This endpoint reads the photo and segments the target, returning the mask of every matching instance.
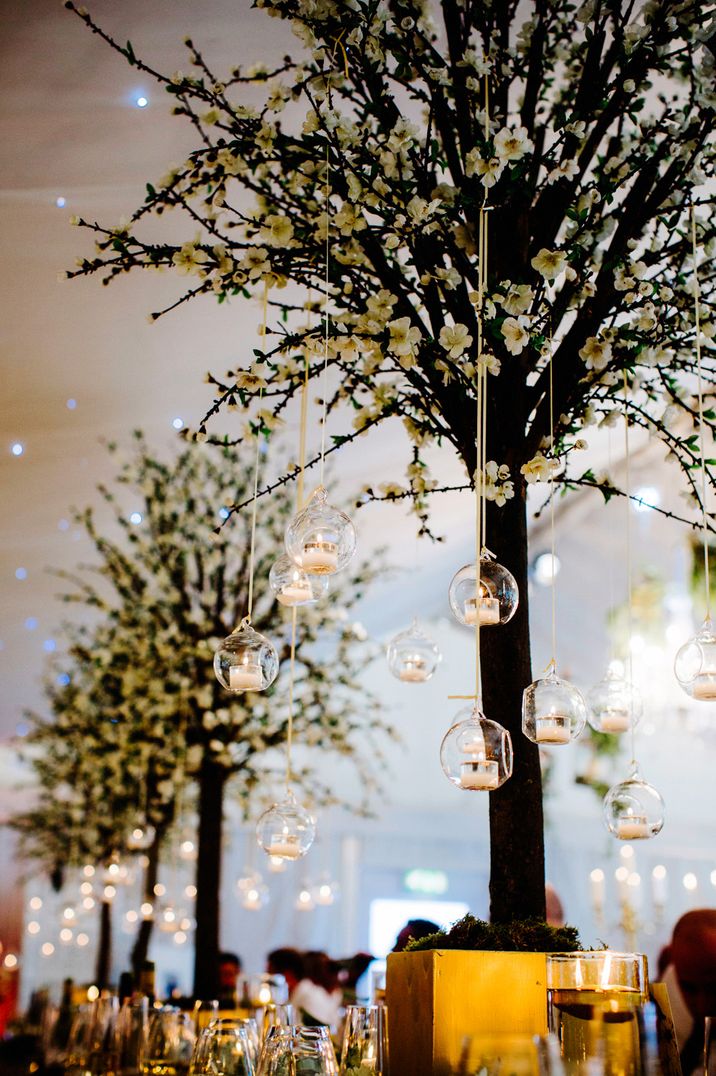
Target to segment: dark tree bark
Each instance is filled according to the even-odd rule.
[[[109,981],[111,965],[111,905],[110,901],[102,900],[100,907],[100,926],[95,975],[95,985],[101,990],[109,987]]]
[[[224,768],[205,757],[202,763],[199,779],[198,824],[198,853],[196,869],[196,883],[197,893],[195,911],[196,922],[194,978],[194,997],[201,999],[210,999],[218,997],[219,986],[218,971],[223,810],[223,798],[226,776]]]
[[[544,844],[541,776],[538,747],[523,734],[521,728],[521,703],[523,690],[532,680],[529,629],[527,522],[525,491],[516,480],[516,496],[502,507],[488,512],[488,545],[502,564],[512,572],[519,587],[520,599],[517,611],[509,624],[485,630],[481,635],[482,680],[485,716],[502,724],[511,734],[514,758],[513,775],[500,789],[490,794],[490,836],[491,846],[490,913],[492,922],[507,922],[524,918],[545,916]]]
[[[143,899],[153,905],[156,900],[154,890],[158,879],[159,855],[163,834],[157,829],[153,843],[146,851],[148,861],[144,872],[143,891]],[[147,918],[142,920],[131,955],[131,964],[135,983],[139,982],[140,971],[148,956],[148,951],[154,924],[154,918]]]

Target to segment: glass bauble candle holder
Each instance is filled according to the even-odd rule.
[[[707,618],[696,635],[681,647],[676,654],[674,666],[675,675],[682,689],[692,698],[702,701],[716,701],[716,636],[711,618]]]
[[[278,673],[279,663],[277,651],[269,640],[245,622],[226,639],[214,655],[214,670],[218,680],[226,690],[235,693],[246,691],[264,691],[273,683]]]
[[[522,730],[526,737],[540,745],[563,745],[578,737],[585,726],[587,714],[586,704],[579,690],[567,681],[561,678],[552,670],[548,675],[535,681],[524,690],[522,702]]]
[[[456,721],[443,738],[440,749],[440,762],[445,776],[459,789],[471,791],[491,791],[501,786],[512,775],[512,744],[509,732],[499,724],[487,719],[476,706],[459,711]]]
[[[404,682],[420,683],[430,680],[443,657],[436,643],[421,630],[415,618],[410,627],[392,638],[387,647],[387,657],[390,670],[395,677]]]
[[[634,686],[622,676],[614,662],[608,669],[604,678],[591,688],[586,697],[589,724],[597,732],[603,733],[622,734],[638,724],[643,712],[643,702],[640,694]]]
[[[285,554],[277,559],[272,566],[269,575],[269,584],[279,603],[287,607],[304,606],[314,604],[327,593],[329,586],[329,579],[327,575],[307,574],[289,555]]]
[[[663,828],[665,807],[663,799],[659,792],[642,778],[638,766],[634,763],[628,778],[610,788],[603,801],[603,813],[605,824],[612,835],[618,839],[628,841],[654,838]]]
[[[451,581],[448,593],[449,602],[452,613],[461,624],[474,628],[478,617],[481,628],[507,623],[515,613],[519,602],[519,593],[515,577],[490,554],[483,553],[480,560],[480,579],[477,585],[475,563],[466,565],[457,572]]]
[[[298,803],[293,792],[289,790],[283,800],[274,804],[261,815],[258,821],[256,831],[258,843],[269,856],[289,860],[295,860],[301,858],[307,853],[314,841],[316,830],[315,821],[309,812]]]
[[[356,533],[353,523],[345,513],[327,503],[327,491],[321,486],[313,494],[305,507],[293,517],[286,530],[285,543],[288,555],[308,575],[331,575],[345,567],[354,555],[356,547]]]
[[[126,839],[126,846],[129,851],[145,851],[154,843],[156,832],[154,827],[143,822],[133,826]]]

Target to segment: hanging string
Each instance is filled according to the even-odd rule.
[[[706,608],[706,619],[711,620],[711,596],[706,498],[707,487],[704,436],[704,416],[700,319],[700,291],[698,275],[695,209],[692,204],[690,213],[693,271],[694,320],[695,326],[695,345],[697,364],[699,424],[699,438],[701,469],[701,490],[702,530],[705,586]]]
[[[556,622],[556,573],[555,568],[556,560],[555,515],[555,483],[554,479],[555,463],[555,434],[554,411],[553,360],[553,342],[551,322],[550,316],[549,337],[549,405],[550,450],[550,520],[552,589],[551,600],[551,635],[552,645],[551,666],[552,672],[556,674],[557,667]]]
[[[286,783],[287,791],[291,789],[292,773],[291,760],[293,733],[294,690],[295,678],[295,662],[297,615],[297,608],[293,605],[292,610],[291,643],[290,650],[289,702],[287,728],[286,753]]]
[[[324,486],[324,472],[327,414],[327,374],[329,347],[329,276],[330,254],[330,146],[328,138],[328,132],[326,132],[326,156],[325,165],[326,169],[325,192],[325,262],[324,285],[324,358],[321,383],[323,404],[322,405],[321,436],[320,465],[320,486]]]
[[[297,484],[297,511],[301,510],[303,502],[306,452],[306,438],[310,365],[309,356],[309,349],[305,348],[304,375],[301,389],[300,412],[299,453],[299,474]],[[310,332],[310,292],[309,295],[309,322],[308,327]]]
[[[477,709],[481,709],[481,684],[480,621],[482,528],[484,499],[483,494],[483,380],[484,374],[482,360],[483,326],[484,246],[485,216],[481,209],[479,219],[478,256],[479,261],[478,270],[477,350],[476,435],[475,439],[476,455],[475,482],[476,510],[475,531],[475,703]]]
[[[258,485],[260,454],[260,428],[256,433],[256,446],[254,472],[254,480],[250,547],[249,566],[249,575],[247,609],[247,615],[242,623],[249,625],[251,621],[253,606],[253,594],[255,547],[255,539],[258,499]],[[268,302],[269,284],[265,278],[264,285],[262,322],[261,331],[262,349],[264,353],[267,328]],[[261,401],[263,389],[259,390],[259,404]]]
[[[632,765],[636,765],[635,738],[635,726],[633,708],[633,665],[632,642],[633,618],[632,583],[631,522],[631,507],[630,503],[631,489],[628,406],[628,374],[625,368],[623,374],[624,402],[624,436],[625,470],[626,539],[626,572],[627,594],[627,623],[628,653],[627,664],[630,689],[629,700],[631,756]]]

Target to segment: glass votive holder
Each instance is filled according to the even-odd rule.
[[[285,1076],[289,1073],[302,1074],[313,1076],[338,1076],[338,1068],[328,1028],[299,1025],[280,1026],[275,1024],[269,1030],[261,1050],[256,1076]]]
[[[341,1052],[340,1071],[341,1076],[352,1076],[357,1072],[369,1072],[379,1076],[388,1076],[388,1020],[387,1005],[352,1005],[347,1007]]]
[[[582,1073],[593,1063],[606,1076],[636,1076],[640,1071],[640,1050],[638,1014],[648,995],[648,980],[646,959],[642,954],[613,952],[609,950],[547,955],[548,1027],[558,1038],[565,1067],[568,1073]]]

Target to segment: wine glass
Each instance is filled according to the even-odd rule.
[[[312,1076],[338,1076],[338,1068],[328,1028],[299,1025],[280,1026],[275,1025],[269,1029],[263,1045],[256,1076],[284,1076],[289,1072],[310,1072]]]
[[[340,1072],[342,1076],[346,1076],[364,1068],[377,1076],[388,1076],[388,1063],[387,1007],[382,1005],[353,1005],[347,1007],[341,1054]]]
[[[189,1076],[255,1076],[253,1049],[247,1030],[240,1020],[229,1020],[217,1019],[203,1030],[196,1042],[189,1070]]]
[[[173,1007],[164,1007],[154,1013],[150,1021],[146,1043],[142,1058],[142,1076],[187,1076],[196,1038],[192,1014],[180,1011]]]

